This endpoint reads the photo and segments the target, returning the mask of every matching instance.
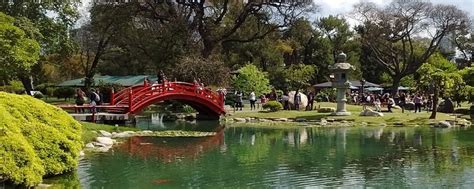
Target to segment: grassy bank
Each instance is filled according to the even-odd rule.
[[[347,110],[353,113],[351,116],[330,116],[329,113],[318,113],[316,110],[312,111],[297,111],[293,110],[287,111],[270,112],[262,111],[251,111],[247,108],[244,108],[244,111],[228,112],[232,115],[228,116],[231,118],[243,118],[247,117],[264,118],[290,118],[294,119],[303,118],[307,120],[319,120],[323,118],[327,119],[342,120],[352,121],[358,123],[366,122],[366,123],[374,125],[378,125],[382,123],[385,123],[389,125],[397,124],[398,125],[423,125],[433,121],[447,120],[454,119],[454,117],[447,114],[442,113],[438,113],[436,120],[430,120],[428,119],[432,112],[427,112],[415,113],[412,111],[406,111],[402,114],[401,110],[394,109],[392,113],[384,112],[384,117],[378,117],[358,116],[362,110],[362,106],[352,105],[347,105]],[[315,107],[336,107],[336,103],[329,103],[325,102],[315,104]],[[382,108],[382,110],[386,110],[386,108]]]
[[[110,132],[133,131],[138,131],[139,129],[131,127],[127,127],[119,126],[117,127],[109,125],[92,123],[86,122],[80,122],[82,126],[82,140],[85,144],[90,142],[94,140],[98,135],[97,131],[102,130]]]

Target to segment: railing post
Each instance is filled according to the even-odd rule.
[[[95,123],[96,121],[95,112],[96,114],[95,106],[94,104],[92,110],[91,108],[92,112],[92,122]]]
[[[131,112],[133,103],[133,91],[130,87],[129,96],[129,104],[128,102],[129,108],[128,106],[129,110],[128,112]]]
[[[111,92],[110,104],[113,105],[115,104],[115,96],[114,87],[113,89],[112,87]]]

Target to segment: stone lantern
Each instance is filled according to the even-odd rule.
[[[350,87],[351,83],[349,82],[348,75],[351,70],[355,70],[355,67],[350,64],[345,62],[346,60],[346,54],[342,53],[340,53],[337,57],[337,63],[333,65],[330,65],[329,68],[332,72],[334,77],[331,80],[332,84],[332,88],[333,87],[337,89],[337,98],[336,96],[337,105],[336,112],[334,112],[330,115],[342,116],[346,116],[352,114],[346,110],[346,92]]]

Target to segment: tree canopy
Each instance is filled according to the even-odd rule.
[[[235,89],[240,90],[244,92],[244,94],[248,94],[253,91],[257,96],[270,92],[269,80],[266,73],[260,71],[255,65],[249,64],[239,69],[239,74],[235,77],[233,79]]]
[[[37,61],[39,59],[40,47],[38,43],[34,38],[33,34],[34,30],[34,26],[25,19],[17,20],[12,17],[0,12],[0,77],[6,78],[8,79],[14,77],[18,74],[23,74],[28,72]],[[23,28],[28,29],[30,30],[24,30]]]
[[[355,6],[356,11],[362,24],[356,28],[361,37],[361,40],[364,46],[370,49],[370,55],[392,78],[392,92],[395,92],[399,85],[402,78],[416,72],[438,48],[442,39],[450,33],[460,30],[468,27],[469,19],[464,11],[460,10],[456,6],[438,4],[434,5],[426,1],[414,0],[395,0],[385,7],[379,7],[372,3],[361,3]],[[417,41],[427,30],[430,34],[422,39]]]
[[[421,76],[420,80],[422,85],[433,88],[434,97],[433,98],[433,106],[432,113],[429,119],[435,119],[438,105],[438,98],[441,92],[447,96],[454,93],[456,89],[456,86],[462,86],[465,84],[460,73],[457,70],[456,66],[439,54],[435,54],[429,58],[427,63],[423,64],[418,71]]]

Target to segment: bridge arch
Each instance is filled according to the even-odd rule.
[[[209,89],[183,82],[166,82],[163,84],[155,84],[153,85],[145,84],[141,87],[132,87],[119,92],[113,97],[117,97],[111,103],[118,105],[128,105],[128,114],[136,114],[140,112],[145,108],[152,104],[168,100],[177,100],[189,105],[199,112],[199,118],[212,119],[218,119],[220,115],[225,114],[223,95],[212,91]]]

